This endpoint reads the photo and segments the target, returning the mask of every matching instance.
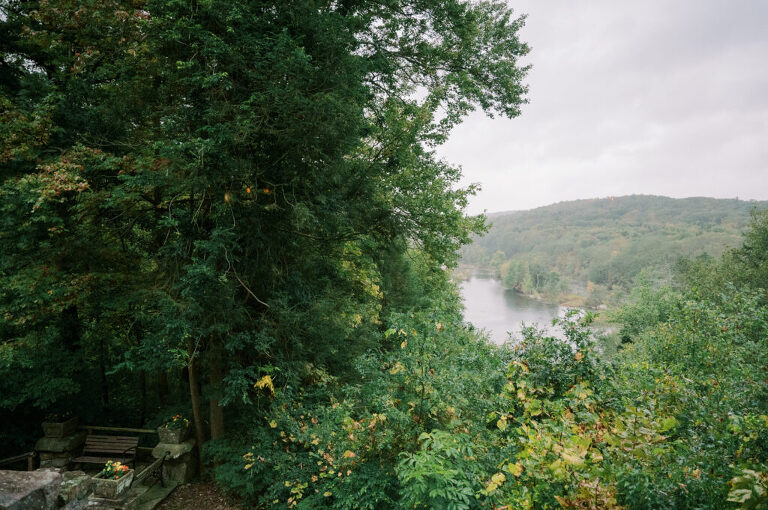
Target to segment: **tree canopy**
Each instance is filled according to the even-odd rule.
[[[524,101],[526,68],[517,61],[529,50],[515,35],[524,22],[502,2],[428,1],[322,2],[34,1],[8,0],[1,3],[0,98],[3,119],[0,152],[0,335],[0,409],[42,408],[85,393],[107,410],[158,383],[163,389],[167,370],[186,366],[199,440],[205,437],[200,401],[210,400],[210,434],[216,438],[224,431],[223,405],[254,399],[253,381],[269,373],[283,386],[300,377],[300,367],[313,366],[343,377],[352,358],[377,344],[385,315],[412,305],[415,298],[399,283],[411,258],[418,257],[431,272],[456,263],[456,249],[482,228],[482,219],[465,217],[463,209],[474,188],[457,188],[459,170],[436,158],[434,148],[467,113],[478,107],[490,114],[517,116]],[[148,418],[147,402],[141,401],[141,422]]]

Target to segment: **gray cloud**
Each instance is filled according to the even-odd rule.
[[[511,0],[516,12],[529,14],[522,38],[532,46],[529,102],[518,119],[486,119],[482,113],[472,114],[438,152],[445,160],[463,166],[465,182],[481,182],[484,188],[471,203],[470,212],[524,209],[570,199],[638,193],[674,196],[706,196],[768,200],[768,2],[760,0],[694,0],[630,2],[613,0],[591,1]]]

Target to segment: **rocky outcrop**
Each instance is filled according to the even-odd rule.
[[[58,508],[58,498],[63,477],[60,473],[52,469],[41,469],[34,471],[10,471],[0,470],[0,510],[50,510]]]

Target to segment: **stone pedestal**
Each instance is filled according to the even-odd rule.
[[[191,438],[179,444],[174,444],[160,443],[154,447],[152,454],[154,458],[158,459],[163,457],[167,453],[169,454],[163,465],[163,479],[170,482],[187,483],[193,479],[197,470],[197,458],[194,450],[196,443],[195,439]]]
[[[79,454],[85,442],[86,432],[82,431],[60,438],[44,437],[37,441],[35,447],[35,451],[40,455],[40,467],[45,468],[49,467],[60,468],[67,467],[71,459]]]
[[[59,494],[62,475],[55,470],[49,469],[40,469],[35,471],[8,471],[0,470],[0,510],[27,510],[31,509],[50,510],[58,508],[57,501]]]

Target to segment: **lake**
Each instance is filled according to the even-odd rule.
[[[517,293],[502,286],[500,281],[487,274],[475,273],[467,280],[461,283],[461,291],[465,309],[465,320],[477,328],[486,330],[493,343],[504,343],[508,337],[507,332],[511,332],[519,339],[522,324],[531,325],[536,322],[540,328],[555,336],[561,336],[560,332],[552,327],[552,319],[565,311],[563,307],[542,302]]]

